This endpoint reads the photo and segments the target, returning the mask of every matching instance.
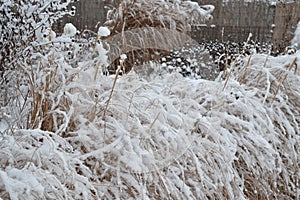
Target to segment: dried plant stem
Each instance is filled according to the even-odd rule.
[[[96,38],[93,49],[92,55],[94,55],[96,49],[97,43],[99,39],[99,35],[97,33]]]
[[[297,62],[296,64],[297,60],[297,57],[295,58],[294,59],[290,65],[289,65],[287,69],[291,71],[293,67],[294,65],[295,67],[294,73],[296,76],[297,70]]]
[[[106,108],[105,106],[104,112],[102,118],[103,121],[105,121],[106,117],[106,115],[110,101],[111,101],[112,97],[116,84],[118,77],[119,74],[121,69],[120,70],[120,66],[117,70],[115,78],[113,84],[109,97],[109,98],[106,103]]]
[[[246,42],[243,47],[242,53],[240,53],[236,59],[235,58],[231,64],[229,73],[227,74],[223,89],[223,91],[224,91],[226,87],[231,74],[233,70],[233,68],[235,64],[235,63],[239,57],[240,58],[245,52],[246,48],[246,46],[249,42],[252,36],[252,34],[249,34],[248,38]],[[244,69],[244,73],[242,77],[242,81],[245,77],[244,78],[245,74],[247,68],[250,64],[251,59],[252,55],[253,54],[251,54],[246,65]]]
[[[243,83],[245,82],[247,68],[248,68],[251,62],[252,54],[251,54],[248,59],[247,63],[244,68],[243,73],[240,79],[240,82]]]
[[[272,103],[274,101],[279,91],[281,85],[283,85],[283,83],[286,79],[288,75],[289,74],[285,74],[285,75],[280,81],[280,82],[277,87],[273,98]]]
[[[262,75],[262,71],[259,71],[258,77],[256,85],[256,88],[258,86],[260,79],[261,81]],[[265,68],[267,64],[267,62],[269,58],[269,53],[266,57],[265,61],[264,62],[263,68]]]
[[[160,112],[159,112],[151,124],[149,128],[150,131],[157,120],[160,114]]]
[[[227,70],[228,64],[228,57],[229,51],[227,51],[226,54],[225,66],[224,70]]]
[[[222,90],[224,91],[226,87],[231,74],[233,70],[233,67],[235,63],[235,59],[230,66],[230,70],[229,71],[226,75],[226,79]]]
[[[92,109],[91,116],[89,118],[90,123],[91,122],[95,119],[96,115],[96,112],[97,106],[99,102],[100,101],[96,100],[95,104]]]

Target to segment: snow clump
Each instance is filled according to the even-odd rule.
[[[64,35],[69,37],[73,37],[75,36],[77,32],[77,28],[71,23],[67,23],[66,25],[65,23],[64,30]]]
[[[101,27],[103,26],[99,27],[98,32],[98,36],[100,36],[101,38],[101,36],[105,37],[110,35],[110,30],[106,27]]]

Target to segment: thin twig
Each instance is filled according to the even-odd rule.
[[[103,115],[102,120],[104,120],[105,122],[106,116],[106,115],[110,101],[111,101],[113,93],[115,88],[119,73],[120,73],[120,66],[117,70],[115,78],[113,84],[109,97],[109,99],[107,100],[105,109]]]

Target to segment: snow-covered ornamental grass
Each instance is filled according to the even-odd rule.
[[[6,70],[1,77],[0,148],[0,198],[5,199],[249,199],[299,199],[300,155],[300,80],[299,65],[300,53],[276,57],[265,55],[253,55],[244,59],[244,64],[237,66],[232,65],[225,76],[215,81],[203,80],[191,80],[176,73],[169,74],[162,71],[152,74],[144,79],[136,75],[134,71],[119,77],[102,75],[101,66],[107,64],[106,51],[103,47],[101,41],[92,42],[76,39],[76,29],[72,24],[67,24],[63,35],[29,44],[31,51],[11,70],[4,65]],[[99,33],[105,35],[109,32],[103,27]]]

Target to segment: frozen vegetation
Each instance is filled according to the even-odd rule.
[[[274,57],[266,53],[252,51],[248,54],[238,54],[217,77],[193,76],[183,75],[174,61],[171,65],[166,54],[159,58],[161,62],[148,61],[140,63],[140,69],[131,69],[124,74],[124,67],[131,54],[123,54],[119,56],[115,74],[105,75],[106,67],[111,64],[111,52],[106,49],[108,39],[103,39],[120,27],[118,21],[111,22],[109,27],[100,27],[97,34],[88,33],[79,33],[72,24],[66,24],[63,35],[57,35],[50,27],[53,22],[66,14],[73,14],[74,8],[69,11],[71,1],[62,2],[58,0],[20,1],[19,8],[12,1],[0,0],[5,22],[0,29],[1,51],[0,84],[0,199],[210,199],[300,199],[300,71],[300,52]],[[174,1],[155,1],[159,3],[166,2],[166,10],[173,2],[177,7],[187,8],[181,12],[183,21],[190,11],[190,5],[204,21],[210,15],[212,6],[202,6]],[[192,61],[195,71],[197,62],[207,70],[212,69],[205,65],[206,61],[201,59]],[[159,27],[168,29],[173,19],[169,18],[166,23],[161,18]],[[179,27],[174,25],[171,29],[177,31],[189,25],[178,22]],[[195,51],[203,52],[202,57],[208,53],[201,47],[193,47]],[[141,68],[152,68],[148,73],[140,73]],[[111,11],[117,19],[124,14]],[[292,43],[298,42],[299,30]],[[176,56],[176,61],[180,63],[185,59]],[[126,30],[132,30],[129,23]]]

